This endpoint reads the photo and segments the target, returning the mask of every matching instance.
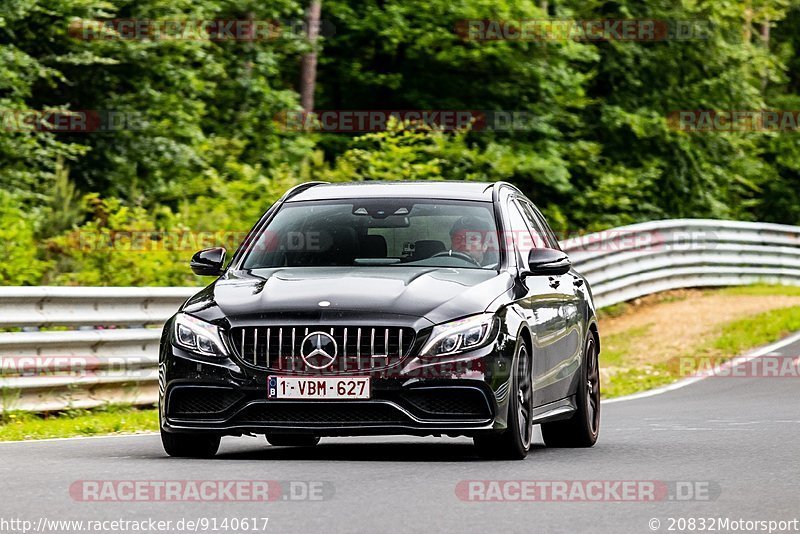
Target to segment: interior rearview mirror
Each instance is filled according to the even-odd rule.
[[[527,274],[535,276],[549,276],[566,274],[571,269],[571,262],[567,254],[562,251],[548,248],[537,248],[530,251],[528,259],[528,268],[529,270]]]
[[[217,247],[202,250],[194,254],[190,262],[190,266],[192,270],[196,275],[207,276],[218,276],[222,274],[226,255],[226,249],[222,247]]]

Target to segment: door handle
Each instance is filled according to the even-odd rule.
[[[557,287],[561,284],[560,283],[557,279],[553,278],[549,278],[549,285],[554,289],[559,288]]]
[[[574,275],[570,275],[573,277],[573,284],[577,287],[579,287],[583,285],[584,281],[583,279],[578,277]]]

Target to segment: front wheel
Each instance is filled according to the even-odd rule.
[[[524,339],[520,339],[516,351],[516,366],[515,371],[512,375],[511,394],[508,407],[507,428],[499,434],[474,437],[474,442],[480,456],[490,458],[520,460],[526,457],[531,445],[533,427],[532,422],[533,393],[532,382],[532,363],[527,343]]]
[[[173,457],[196,458],[211,458],[217,453],[220,443],[220,436],[212,434],[190,433],[177,433],[165,432],[162,428],[161,433],[161,437],[163,448],[168,455]]]
[[[592,447],[596,442],[599,434],[600,416],[600,386],[597,341],[594,334],[590,333],[587,339],[584,351],[584,364],[581,371],[581,378],[576,396],[577,410],[570,419],[541,424],[541,430],[545,444],[549,447],[560,447],[569,448]]]

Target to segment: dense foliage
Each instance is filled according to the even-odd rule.
[[[315,107],[321,110],[511,110],[531,119],[512,131],[442,131],[405,124],[366,134],[296,131],[282,127],[280,117],[299,108],[300,58],[313,47],[290,23],[302,19],[306,3],[295,0],[0,0],[0,254],[0,284],[197,284],[184,265],[201,232],[230,246],[285,189],[306,180],[437,179],[511,181],[541,206],[559,232],[566,234],[667,217],[710,217],[800,224],[800,132],[685,132],[671,126],[669,115],[680,110],[800,110],[800,3],[793,0],[646,0],[533,2],[529,0],[324,0]],[[630,19],[692,22],[707,31],[691,38],[668,38],[654,41],[561,39],[544,41],[470,39],[458,30],[461,20]],[[267,39],[239,40],[152,38],[81,38],[94,21],[111,19],[164,20],[280,20],[284,29]],[[53,110],[109,110],[126,118],[127,127],[100,132],[58,132],[19,128],[21,112]]]

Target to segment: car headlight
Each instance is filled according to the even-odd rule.
[[[176,345],[200,354],[212,356],[226,356],[228,352],[222,339],[220,330],[217,326],[184,313],[179,313],[176,317],[174,323],[174,338]]]
[[[492,313],[485,313],[442,324],[434,327],[429,340],[421,351],[420,357],[438,357],[452,355],[480,348],[490,343],[497,334],[499,322]]]

